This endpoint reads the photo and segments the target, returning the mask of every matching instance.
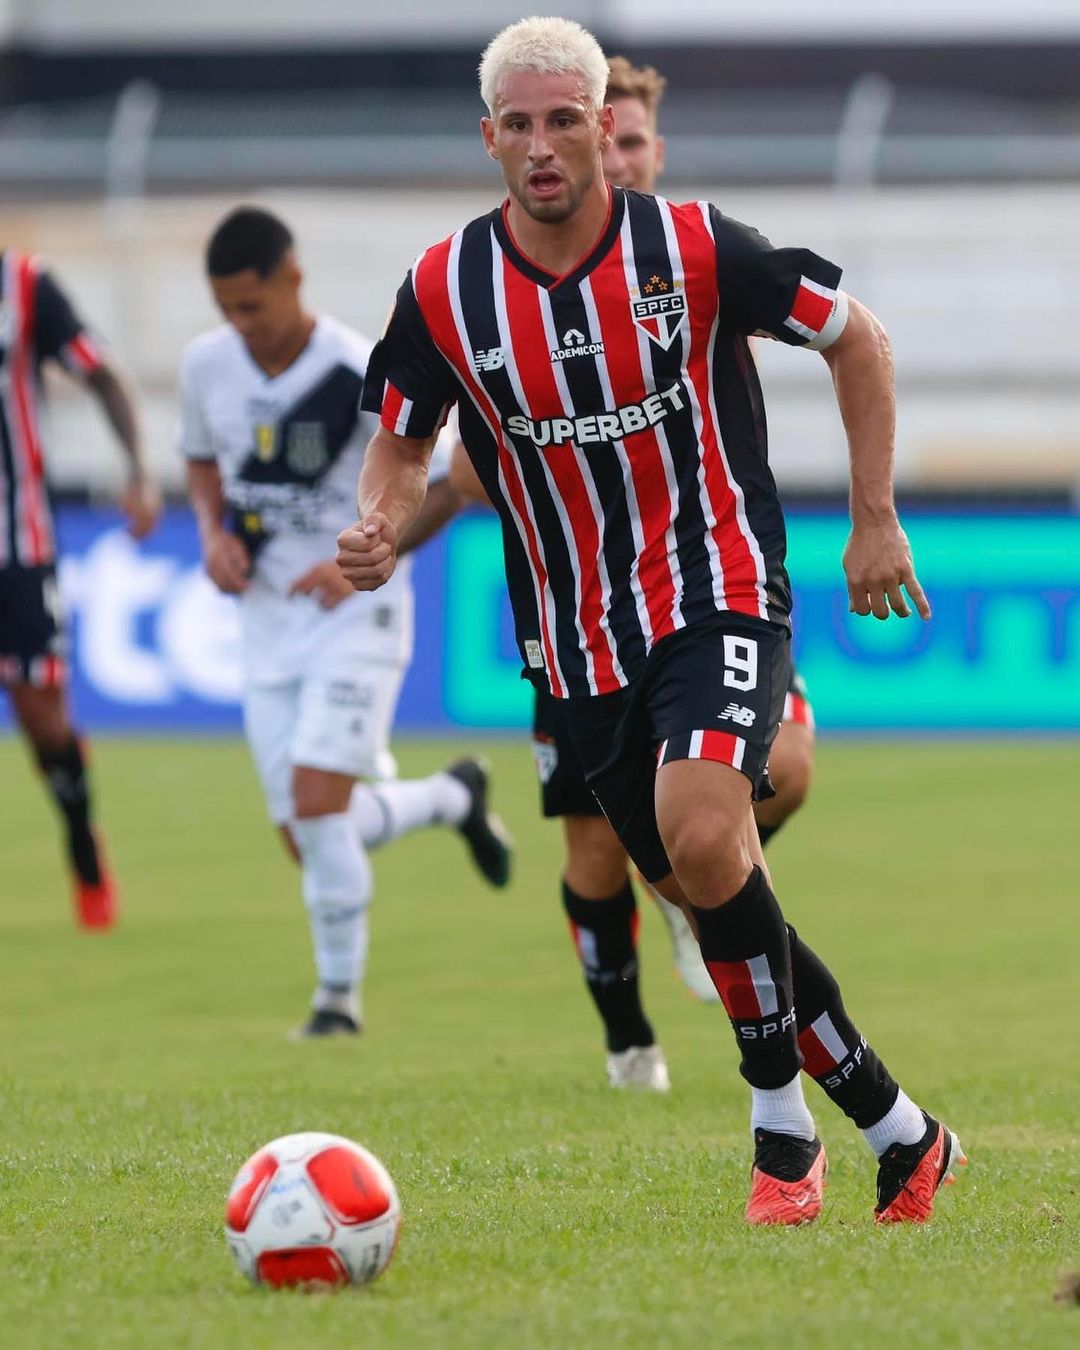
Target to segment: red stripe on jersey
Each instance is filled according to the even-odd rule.
[[[452,265],[453,236],[427,251],[414,268],[414,288],[417,301],[433,339],[461,380],[484,416],[496,445],[508,502],[526,542],[526,552],[533,571],[537,609],[548,677],[554,697],[565,696],[543,598],[549,587],[547,573],[528,511],[525,492],[515,461],[506,444],[498,411],[475,376],[470,357],[459,336],[450,296],[449,270]]]
[[[653,643],[676,630],[673,615],[675,586],[668,558],[667,533],[671,523],[671,505],[661,446],[655,432],[650,428],[632,434],[624,440],[643,538],[643,546],[638,556],[638,576],[645,601]],[[605,355],[599,360],[620,372],[616,403],[638,401],[655,391],[650,380],[648,387],[642,372],[637,330],[631,315],[631,299],[626,280],[626,265],[633,267],[633,260],[624,257],[623,235],[629,228],[627,222],[605,259],[590,277]]]
[[[822,296],[810,289],[804,284],[800,284],[796,293],[790,317],[811,330],[816,334],[824,327],[831,315],[835,304],[835,295]]]
[[[749,965],[745,960],[729,962],[705,960],[706,968],[730,1018],[741,1020],[761,1019],[762,1012]]]
[[[540,451],[562,503],[572,532],[573,566],[578,581],[580,626],[594,667],[594,678],[598,692],[611,691],[621,683],[615,676],[612,648],[601,624],[604,614],[599,568],[601,538],[573,444],[546,447]],[[554,375],[537,287],[512,266],[505,265],[500,251],[495,254],[502,276],[512,356],[528,406],[521,411],[533,418],[561,417],[566,411]]]
[[[759,616],[761,609],[758,567],[738,518],[738,503],[724,459],[713,394],[712,351],[718,308],[716,269],[716,246],[696,207],[671,207],[671,214],[683,263],[690,335],[685,364],[700,406],[702,416],[701,459],[707,495],[716,523],[711,532],[720,557],[726,606],[733,611]]]
[[[380,416],[381,425],[387,430],[393,433],[397,434],[397,425],[404,402],[404,397],[388,379],[385,387]]]
[[[15,281],[20,329],[9,352],[12,399],[12,445],[20,462],[15,465],[17,511],[16,532],[26,542],[20,561],[28,565],[36,565],[49,561],[51,556],[51,543],[44,487],[43,459],[38,433],[32,358],[34,331],[34,308],[36,271],[32,259],[17,257],[15,261]]]
[[[710,730],[701,730],[701,746],[698,754],[692,757],[730,765],[741,764],[744,748],[741,738],[725,732]]]
[[[65,350],[68,356],[69,364],[84,375],[91,374],[102,365],[102,354],[94,342],[84,334],[79,334],[67,344]]]
[[[65,683],[67,671],[65,661],[54,655],[47,655],[33,658],[28,673],[28,681],[33,687],[47,689],[58,688]]]
[[[810,1077],[819,1078],[835,1066],[837,1062],[814,1031],[812,1026],[808,1026],[798,1033],[798,1046],[804,1058],[803,1068]]]

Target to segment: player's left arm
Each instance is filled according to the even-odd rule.
[[[841,268],[805,248],[776,248],[756,230],[724,216],[714,207],[709,211],[716,248],[719,293],[737,330],[821,352],[829,366],[849,445],[852,529],[843,559],[851,612],[883,618],[911,615],[902,589],[906,589],[922,619],[930,618],[930,607],[916,577],[909,544],[897,518],[893,489],[895,402],[891,347],[883,326],[869,310],[840,289]]]
[[[883,326],[871,311],[853,298],[847,296],[847,318],[838,336],[821,350],[830,371],[849,446],[851,483],[850,500],[852,528],[843,556],[851,612],[884,620],[892,613],[904,619],[912,612],[902,591],[906,590],[920,617],[926,621],[931,615],[930,605],[915,574],[910,546],[896,514],[893,479],[895,420],[895,394],[891,344]]]
[[[161,513],[161,495],[154,476],[148,468],[134,393],[115,365],[85,328],[68,298],[48,272],[37,274],[35,293],[35,346],[40,357],[56,359],[73,376],[81,381],[100,406],[129,462],[128,480],[121,498],[121,505],[133,537],[142,538],[152,530]]]

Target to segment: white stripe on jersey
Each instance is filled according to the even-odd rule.
[[[590,693],[598,693],[593,652],[589,649],[581,618],[582,596],[582,579],[573,527],[568,516],[565,503],[552,475],[546,458],[541,451],[537,457],[546,477],[549,494],[561,524],[574,582],[575,601],[574,620],[580,647],[584,657]],[[533,410],[526,396],[517,366],[506,304],[505,279],[505,257],[492,228],[490,236],[492,249],[492,286],[497,329],[505,360],[505,369],[520,408],[528,417],[533,418]]]
[[[724,571],[720,550],[714,535],[717,522],[706,484],[704,461],[704,418],[697,392],[689,373],[689,363],[692,352],[692,340],[689,331],[683,343],[682,378],[690,403],[698,449],[697,481],[699,503],[705,523],[705,545],[711,564],[713,598],[718,610],[728,609],[724,586]],[[685,281],[685,274],[669,204],[666,200],[657,197],[670,257],[678,263],[678,276]],[[711,383],[712,374],[710,365],[706,373]]]
[[[599,542],[597,565],[601,592],[600,599],[602,610],[599,623],[606,640],[615,676],[623,686],[627,683],[610,625],[609,611],[611,596],[611,586],[603,544],[605,523],[603,511],[586,456],[576,443],[571,442],[570,447],[574,454],[588,498]],[[552,311],[549,292],[538,287],[541,315],[549,351],[556,350],[560,345]],[[552,371],[565,414],[573,419],[574,409],[562,362],[552,362]],[[599,336],[592,330],[590,322],[589,342],[599,342]],[[503,256],[493,234],[493,247]]]
[[[538,620],[542,614],[546,617],[554,670],[548,673],[564,692],[568,687],[558,656],[558,636],[554,621],[553,598],[548,584],[542,590],[532,562],[532,553],[524,520],[519,515],[509,491],[503,465],[516,463],[504,439],[498,410],[486,395],[478,380],[476,386],[483,394],[487,412],[482,408],[470,386],[466,386],[474,405],[485,421],[495,443],[502,451],[497,457],[500,486],[503,498],[518,530],[532,579]],[[461,303],[459,265],[463,230],[458,230],[452,238],[447,261],[447,291],[458,340],[467,362],[471,348]],[[518,484],[531,524],[536,549],[546,570],[546,563],[529,496],[519,478]]]
[[[398,435],[403,437],[407,435],[407,431],[408,423],[412,413],[414,401],[403,397],[402,405],[395,423],[394,432]]]
[[[766,594],[766,568],[760,546],[750,526],[746,515],[744,492],[731,470],[721,434],[720,419],[716,407],[712,376],[716,340],[719,324],[719,314],[710,333],[708,357],[709,371],[709,410],[716,432],[717,443],[728,484],[736,505],[736,515],[740,531],[745,539],[756,569],[759,616],[767,621],[769,616]],[[708,202],[700,201],[699,205],[706,229],[715,243]]]
[[[660,450],[669,500],[669,523],[664,535],[673,589],[671,617],[675,630],[685,626],[686,621],[681,608],[684,586],[677,546],[675,521],[679,513],[678,487],[674,471],[674,459],[663,423],[659,421],[653,428]],[[668,263],[673,282],[686,284],[680,253],[674,240],[674,232],[666,202],[657,197],[656,203],[660,207],[668,253]],[[639,360],[650,391],[655,390],[655,382],[646,372],[652,371],[649,356],[651,342],[635,323],[639,352]],[[688,350],[689,342],[683,339],[683,354]],[[633,283],[636,287],[637,270],[635,266]],[[626,266],[626,254],[624,250],[624,271]],[[632,240],[632,235],[628,230],[627,237]],[[629,211],[624,220],[629,221]]]
[[[630,571],[629,581],[646,650],[650,649],[653,643],[653,633],[647,605],[638,573],[638,563],[644,547],[644,538],[639,507],[629,459],[623,440],[611,441],[611,447],[619,462],[622,473],[626,503],[634,544],[635,555]],[[590,332],[601,343],[603,335],[598,312],[588,277],[581,280],[580,293],[586,310]],[[607,407],[613,409],[618,406],[613,391],[605,355],[601,352],[595,356],[597,370]]]

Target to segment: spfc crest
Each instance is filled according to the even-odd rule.
[[[674,287],[658,277],[652,277],[639,293],[631,297],[630,306],[633,322],[655,343],[665,350],[670,348],[688,311],[685,294],[678,285]]]

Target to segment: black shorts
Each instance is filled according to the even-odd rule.
[[[543,817],[554,818],[566,816],[603,816],[603,811],[585,779],[585,774],[569,734],[563,709],[565,703],[544,690],[536,690],[532,734],[533,749],[541,790],[541,808]],[[786,695],[782,719],[814,729],[814,719],[804,681],[792,665]]]
[[[537,690],[535,695],[532,737],[533,749],[541,790],[541,809],[544,817],[583,816],[602,816],[601,808],[585,780],[585,775],[569,735],[563,713],[564,700],[557,699],[547,691]]]
[[[28,682],[40,687],[52,687],[62,683],[66,676],[66,643],[54,564],[27,567],[12,565],[0,567],[0,684],[10,685]]]
[[[654,789],[657,766],[680,759],[697,758],[727,763],[749,777],[755,799],[771,795],[767,772],[768,753],[781,722],[791,676],[790,633],[780,626],[742,616],[726,614],[666,637],[650,654],[643,675],[626,688],[607,695],[562,700],[561,710],[588,784],[637,867],[648,881],[657,881],[672,871],[656,823]]]

